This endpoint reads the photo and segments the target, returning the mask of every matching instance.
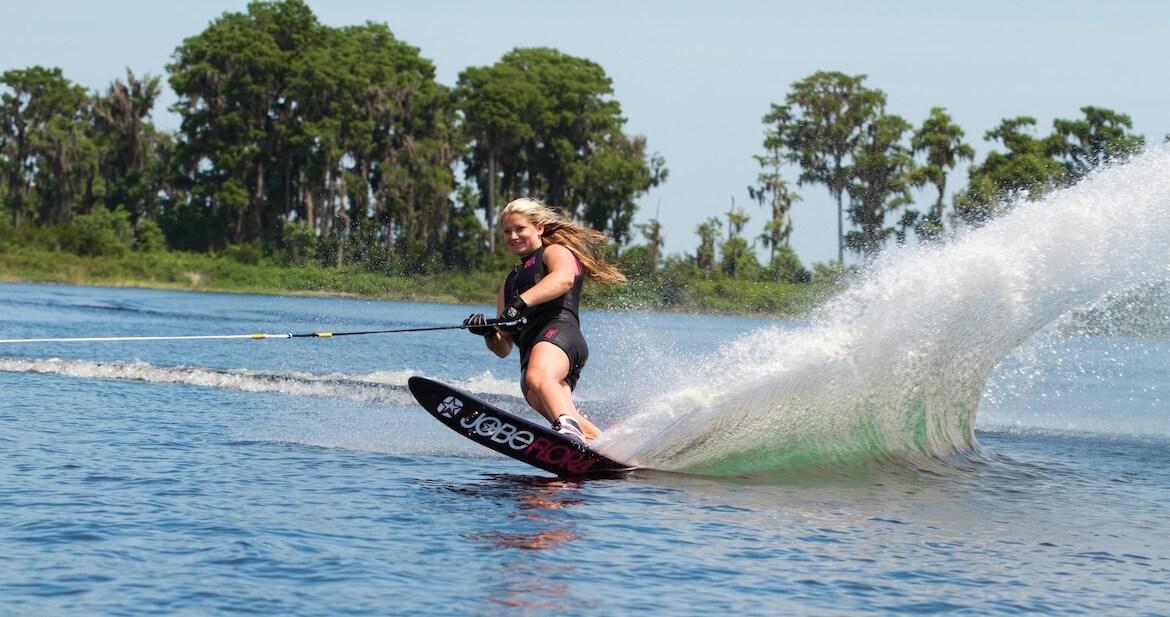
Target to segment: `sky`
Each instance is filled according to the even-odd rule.
[[[1026,115],[1038,119],[1038,132],[1048,133],[1054,118],[1077,118],[1083,105],[1103,106],[1132,116],[1135,131],[1155,143],[1170,133],[1170,83],[1163,68],[1170,57],[1170,1],[984,0],[977,2],[889,0],[750,1],[624,0],[567,1],[511,0],[476,1],[308,0],[319,21],[332,27],[380,21],[435,64],[438,81],[451,86],[466,67],[491,65],[512,48],[543,46],[598,62],[610,76],[630,133],[646,136],[649,151],[662,153],[669,169],[668,182],[642,196],[637,223],[656,216],[663,224],[666,253],[692,253],[699,240],[694,229],[710,216],[724,216],[733,202],[751,217],[744,235],[758,237],[769,214],[746,193],[761,169],[751,156],[762,153],[763,118],[772,103],[782,102],[792,83],[822,69],[867,75],[865,85],[887,93],[887,110],[918,126],[934,106],[946,107],[981,157],[992,147],[981,136],[1005,118]],[[162,76],[176,46],[225,12],[244,11],[246,0],[107,0],[40,0],[7,3],[0,25],[0,71],[38,65],[60,67],[68,79],[101,91],[128,69]],[[791,245],[806,265],[836,259],[836,207],[822,185],[799,186]],[[156,126],[176,130],[179,119],[165,109],[176,99],[167,86],[155,114]],[[949,180],[952,192],[966,183],[966,163]],[[925,209],[933,194],[919,195],[919,209]]]

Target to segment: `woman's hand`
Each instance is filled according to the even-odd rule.
[[[507,325],[501,325],[500,328],[506,331],[513,333],[519,332],[527,322],[526,318],[529,308],[524,300],[518,296],[511,304],[507,306],[501,315],[500,321],[507,322],[511,322]]]
[[[463,321],[463,325],[467,326],[467,330],[474,335],[485,337],[489,337],[496,334],[496,328],[488,324],[483,313],[469,315],[469,317]]]

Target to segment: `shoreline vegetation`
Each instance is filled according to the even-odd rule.
[[[238,256],[164,251],[113,256],[82,256],[67,252],[25,247],[0,249],[0,281],[279,295],[295,295],[445,303],[494,304],[498,288],[507,271],[424,273],[413,275],[386,275],[355,267],[340,269],[315,265],[287,266],[259,259],[247,264]],[[837,285],[765,281],[747,282],[718,275],[686,281],[657,273],[651,276],[633,276],[627,284],[608,287],[586,284],[582,306],[591,310],[619,310],[755,315],[798,319],[838,289]]]
[[[21,280],[288,294],[313,294],[494,304],[496,289],[514,260],[500,245],[496,219],[504,203],[521,196],[536,197],[612,239],[606,256],[632,280],[627,286],[587,287],[582,301],[590,308],[802,315],[834,291],[848,275],[846,252],[869,263],[890,245],[946,243],[958,229],[978,227],[1019,203],[1075,183],[1099,166],[1123,162],[1146,146],[1128,115],[1101,107],[1081,106],[1082,118],[1055,119],[1047,135],[1032,116],[1005,118],[982,139],[996,146],[979,161],[960,124],[938,105],[917,125],[889,110],[885,92],[866,83],[867,76],[820,70],[792,84],[783,99],[762,110],[762,153],[728,153],[759,173],[751,185],[729,190],[730,201],[707,204],[693,253],[666,254],[662,217],[680,217],[673,203],[658,204],[653,217],[637,224],[641,201],[670,178],[666,160],[646,136],[630,133],[610,77],[599,63],[550,48],[515,48],[490,64],[465,67],[453,85],[439,83],[425,51],[397,38],[385,23],[337,27],[320,23],[304,0],[254,0],[241,12],[227,12],[178,44],[165,71],[180,129],[168,132],[155,126],[152,115],[163,92],[163,76],[130,71],[103,91],[87,91],[55,67],[0,68],[0,277]],[[828,190],[837,214],[837,260],[806,265],[791,247],[793,205],[814,185]],[[747,231],[753,215],[763,218],[763,234]],[[966,163],[967,186],[957,186],[954,177]],[[746,192],[752,212],[734,204]]]

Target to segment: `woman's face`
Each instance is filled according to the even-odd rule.
[[[533,225],[525,215],[518,213],[513,213],[504,217],[502,224],[503,238],[508,247],[516,256],[523,257],[540,248],[542,244],[541,235],[545,229],[543,225]]]

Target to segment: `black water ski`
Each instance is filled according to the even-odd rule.
[[[607,458],[553,431],[548,427],[525,419],[499,409],[467,393],[430,379],[415,376],[408,380],[409,389],[421,405],[435,418],[460,434],[486,447],[559,476],[578,476],[607,475],[632,470],[631,466]]]

